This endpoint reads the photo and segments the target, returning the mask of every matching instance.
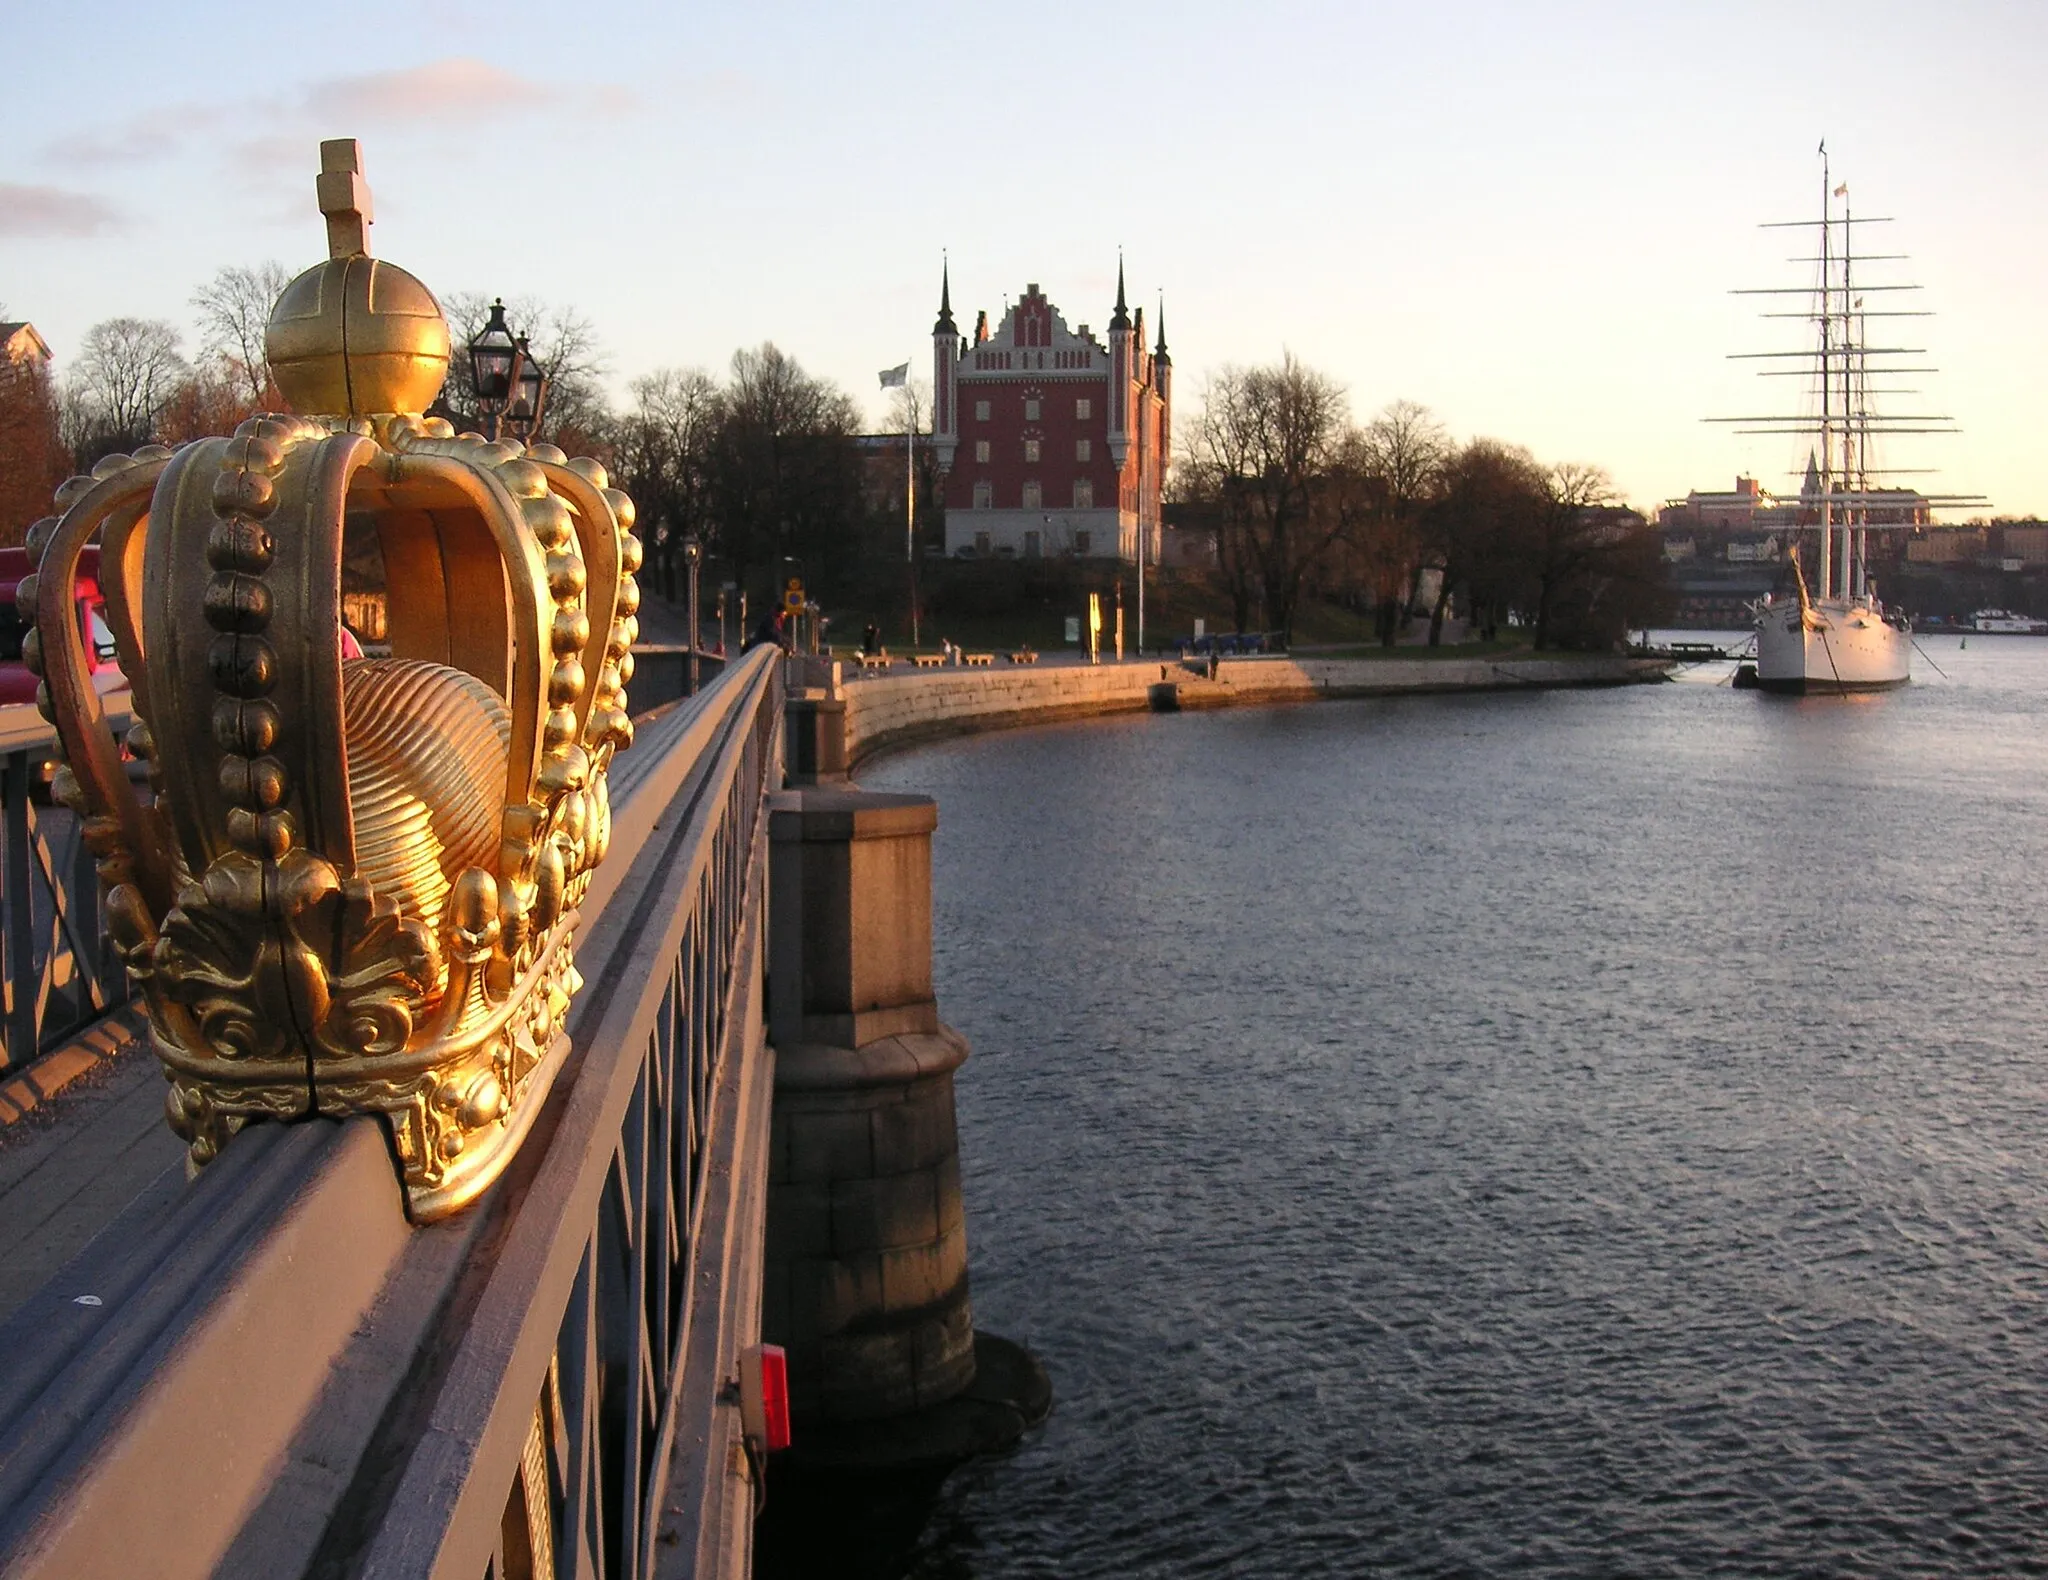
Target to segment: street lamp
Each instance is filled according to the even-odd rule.
[[[500,436],[500,422],[523,370],[524,337],[515,340],[506,321],[504,304],[501,297],[493,303],[486,326],[467,344],[479,413],[488,427],[488,437],[495,440]]]
[[[529,349],[528,337],[522,333],[515,341],[517,360],[511,400],[504,413],[522,443],[528,442],[539,430],[550,383],[547,371]]]
[[[688,624],[687,695],[695,695],[699,686],[699,572],[702,559],[702,547],[698,538],[693,534],[685,537],[682,547],[687,573],[687,612]]]

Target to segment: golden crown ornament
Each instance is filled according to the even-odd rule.
[[[638,603],[633,505],[596,464],[542,444],[491,442],[420,414],[442,386],[451,347],[446,320],[425,285],[366,251],[369,206],[355,141],[323,142],[319,190],[332,256],[288,285],[270,316],[265,350],[292,415],[251,417],[227,437],[109,457],[57,491],[60,515],[35,524],[28,544],[39,569],[19,589],[42,708],[62,742],[54,792],[78,814],[107,890],[107,931],[142,994],[170,1088],[166,1109],[196,1169],[252,1120],[376,1113],[386,1120],[412,1217],[425,1222],[473,1201],[511,1158],[566,1055],[577,907],[608,842],[607,764],[633,737],[625,703]],[[106,608],[135,697],[128,749],[147,766],[151,797],[137,795],[90,679],[68,596],[81,550],[97,537]],[[385,564],[390,656],[344,658],[340,608],[345,527],[372,534]]]

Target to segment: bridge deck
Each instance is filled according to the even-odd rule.
[[[111,1045],[91,1069],[35,1109],[0,1128],[0,1322],[6,1319],[128,1205],[152,1190],[168,1197],[181,1187],[183,1146],[164,1121],[164,1081],[132,1011],[113,1015],[94,1032]]]

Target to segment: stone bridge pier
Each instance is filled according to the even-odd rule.
[[[843,784],[790,790],[770,800],[770,1037],[777,1050],[767,1211],[762,1337],[787,1349],[795,1445],[775,1462],[775,1475],[937,1476],[970,1456],[1006,1447],[1049,1409],[1050,1387],[1040,1366],[1016,1344],[974,1330],[954,1102],[954,1074],[970,1054],[966,1039],[941,1021],[932,983],[931,840],[939,810],[929,797],[872,793]],[[792,695],[791,726],[826,736],[821,760],[831,761],[830,723],[809,699]]]

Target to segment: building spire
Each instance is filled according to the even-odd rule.
[[[1161,293],[1158,304],[1158,329],[1156,346],[1154,352],[1156,360],[1170,362],[1164,322],[1163,293]]]
[[[949,261],[942,250],[942,297],[938,318],[933,331],[934,335],[947,334],[958,334],[950,305]]]
[[[1121,250],[1119,250],[1118,279],[1117,297],[1114,312],[1109,327],[1112,331],[1129,330],[1132,326],[1126,303],[1124,265]]]

